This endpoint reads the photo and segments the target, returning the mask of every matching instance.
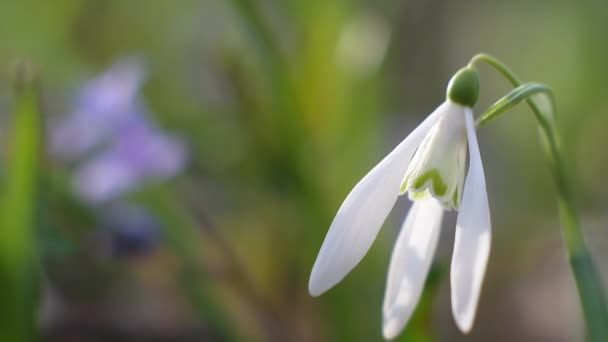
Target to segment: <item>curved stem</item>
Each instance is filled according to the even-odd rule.
[[[549,95],[553,112],[553,117],[544,115],[537,105],[529,98],[534,92],[526,95],[526,100],[533,113],[540,127],[542,136],[545,142],[558,194],[558,200],[561,222],[562,234],[567,251],[570,264],[577,287],[586,322],[588,337],[589,341],[608,341],[608,310],[602,283],[583,238],[579,216],[575,202],[572,181],[569,177],[561,152],[559,141],[559,134],[555,123],[556,109],[554,98],[551,90],[548,88],[541,91]],[[509,68],[497,59],[487,54],[478,54],[471,59],[469,66],[474,66],[481,62],[487,63],[499,72],[515,87],[521,86],[521,82]],[[488,121],[479,121],[479,125]]]
[[[522,83],[516,75],[504,64],[495,58],[489,55],[485,54],[476,54],[471,60],[468,65],[473,67],[480,62],[484,62],[491,66],[507,79],[514,87],[520,86]],[[542,121],[542,113],[538,107],[531,99],[527,99],[527,102],[532,111],[537,119],[537,120]],[[553,115],[556,115],[556,108],[553,102]]]

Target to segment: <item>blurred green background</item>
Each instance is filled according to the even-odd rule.
[[[15,61],[26,59],[37,70],[44,138],[33,198],[34,235],[15,244],[29,244],[36,261],[30,273],[39,281],[37,300],[38,336],[44,341],[380,341],[382,298],[391,247],[410,203],[400,199],[367,257],[342,283],[318,299],[308,296],[308,275],[335,212],[355,183],[444,99],[447,80],[477,52],[493,53],[525,80],[548,83],[556,93],[566,158],[573,172],[586,236],[604,280],[608,277],[608,181],[607,116],[608,5],[603,1],[404,1],[240,0],[76,1],[3,0],[0,4],[0,99],[3,189],[11,189],[10,165],[19,153],[10,137],[18,94],[13,90]],[[558,230],[555,190],[539,143],[535,121],[523,105],[478,132],[486,174],[493,225],[492,251],[474,329],[467,337],[458,332],[451,316],[448,279],[455,215],[447,214],[433,272],[416,315],[397,341],[582,341],[583,321]],[[133,203],[147,212],[159,228],[158,236],[139,236],[127,241],[140,247],[119,254],[114,246],[117,228],[105,216],[111,204],[92,205],[79,198],[70,185],[78,166],[50,154],[50,123],[69,117],[79,88],[124,58],[136,56],[145,70],[139,96],[156,128],[183,140],[189,159],[174,175],[139,184],[112,201]],[[481,68],[481,97],[476,109],[481,112],[510,89],[490,68]],[[0,285],[6,299],[15,290]],[[3,240],[13,234],[4,227]]]

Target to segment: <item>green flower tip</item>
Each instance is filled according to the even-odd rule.
[[[477,101],[479,96],[479,76],[477,70],[471,67],[464,67],[455,74],[450,81],[447,88],[447,98],[452,101],[459,104],[470,107],[473,107]]]

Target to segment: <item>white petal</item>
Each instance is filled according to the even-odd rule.
[[[410,160],[418,145],[430,128],[438,120],[447,105],[443,104],[430,115],[387,156],[366,175],[353,189],[342,204],[331,225],[313,267],[309,284],[309,291],[311,295],[318,296],[333,286],[345,277],[348,272],[357,265],[369,249],[382,225],[395,203],[399,193],[399,186]]]
[[[417,192],[423,192],[428,189],[441,203],[446,203],[447,210],[456,207],[453,203],[455,197],[459,198],[462,193],[454,194],[458,189],[459,182],[464,178],[466,164],[467,138],[465,118],[465,107],[447,100],[449,105],[445,113],[431,129],[425,137],[413,157],[404,177],[404,182],[401,186],[402,191],[409,190],[411,199]]]
[[[416,200],[404,223],[392,254],[383,306],[383,334],[386,339],[393,339],[399,334],[411,316],[421,296],[437,244],[443,212],[441,204],[434,197],[429,196],[422,199]]]
[[[484,173],[475,130],[472,113],[469,109],[466,115],[467,131],[469,143],[470,163],[468,174],[466,178],[461,206],[457,221],[454,250],[451,265],[451,291],[452,309],[455,320],[460,330],[467,334],[472,328],[490,249],[491,231],[490,215]]]

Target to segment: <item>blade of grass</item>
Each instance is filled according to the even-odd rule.
[[[41,117],[39,109],[36,82],[25,66],[21,64],[17,71],[16,95],[12,118],[13,122],[9,148],[4,192],[1,204],[2,216],[0,223],[0,273],[2,288],[0,292],[0,341],[31,341],[36,339],[35,318],[36,292],[35,229],[38,206],[38,194],[41,147]]]

